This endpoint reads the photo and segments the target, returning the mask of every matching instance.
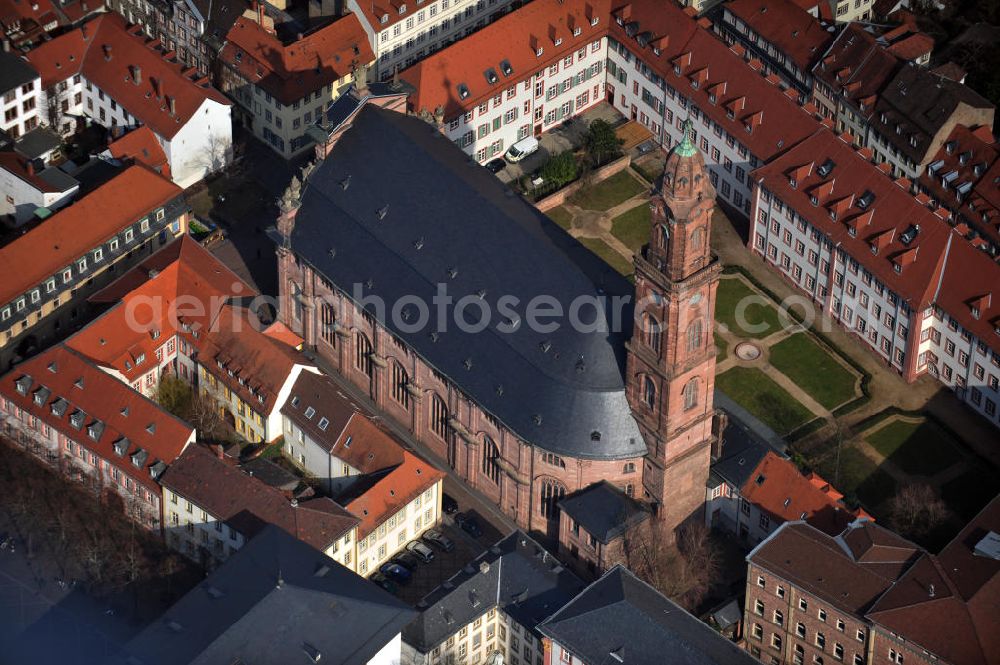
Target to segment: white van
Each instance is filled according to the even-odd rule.
[[[516,163],[538,150],[539,146],[538,140],[533,137],[528,137],[517,142],[509,148],[504,157],[511,163]]]

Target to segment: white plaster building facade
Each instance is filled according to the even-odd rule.
[[[31,67],[18,56],[11,53],[3,52],[0,55],[0,64],[4,69],[2,81],[4,89],[0,91],[0,128],[15,139],[33,129],[44,121],[43,111],[44,107],[43,103],[40,77]]]

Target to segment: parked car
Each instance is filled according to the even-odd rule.
[[[478,538],[483,534],[482,529],[475,517],[465,513],[457,513],[454,518],[457,525],[474,538]]]
[[[509,148],[505,156],[506,160],[511,163],[515,163],[520,161],[529,155],[537,151],[539,147],[539,143],[537,139],[533,137],[527,137],[517,142]]]
[[[410,570],[400,564],[390,561],[381,565],[378,571],[387,577],[399,583],[407,583],[412,576]]]
[[[403,566],[411,571],[415,571],[419,566],[421,558],[408,551],[404,551],[399,553],[392,558],[392,561]]]
[[[442,496],[442,509],[444,513],[450,515],[459,511],[458,501],[445,492]]]
[[[434,553],[432,549],[425,544],[416,539],[407,544],[406,548],[408,557],[418,559],[426,563],[432,561],[434,558]]]
[[[485,164],[485,168],[492,173],[496,174],[506,168],[506,161],[502,157],[491,160]]]
[[[446,552],[451,552],[454,548],[454,542],[448,537],[436,530],[431,529],[424,532],[421,536],[422,540],[435,546]]]
[[[397,585],[380,572],[375,572],[369,576],[369,580],[390,593],[395,593],[398,589]]]

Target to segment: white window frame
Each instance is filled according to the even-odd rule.
[[[124,238],[126,243],[132,242],[134,238],[134,230],[130,228],[125,230]]]

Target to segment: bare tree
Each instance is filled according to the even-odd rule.
[[[658,521],[648,521],[634,526],[626,532],[624,545],[626,566],[639,577],[662,593],[687,609],[694,609],[705,599],[719,566],[719,555],[710,537],[710,532],[703,524],[695,523],[682,527],[676,535],[669,533]]]
[[[894,530],[909,538],[918,539],[924,537],[946,521],[949,517],[949,511],[946,505],[936,494],[932,487],[925,483],[912,483],[902,487],[889,503],[889,521]]]
[[[201,439],[214,440],[228,440],[230,432],[213,399],[206,394],[200,393],[184,380],[176,376],[166,375],[161,378],[157,389],[156,400],[161,406],[194,427]]]

